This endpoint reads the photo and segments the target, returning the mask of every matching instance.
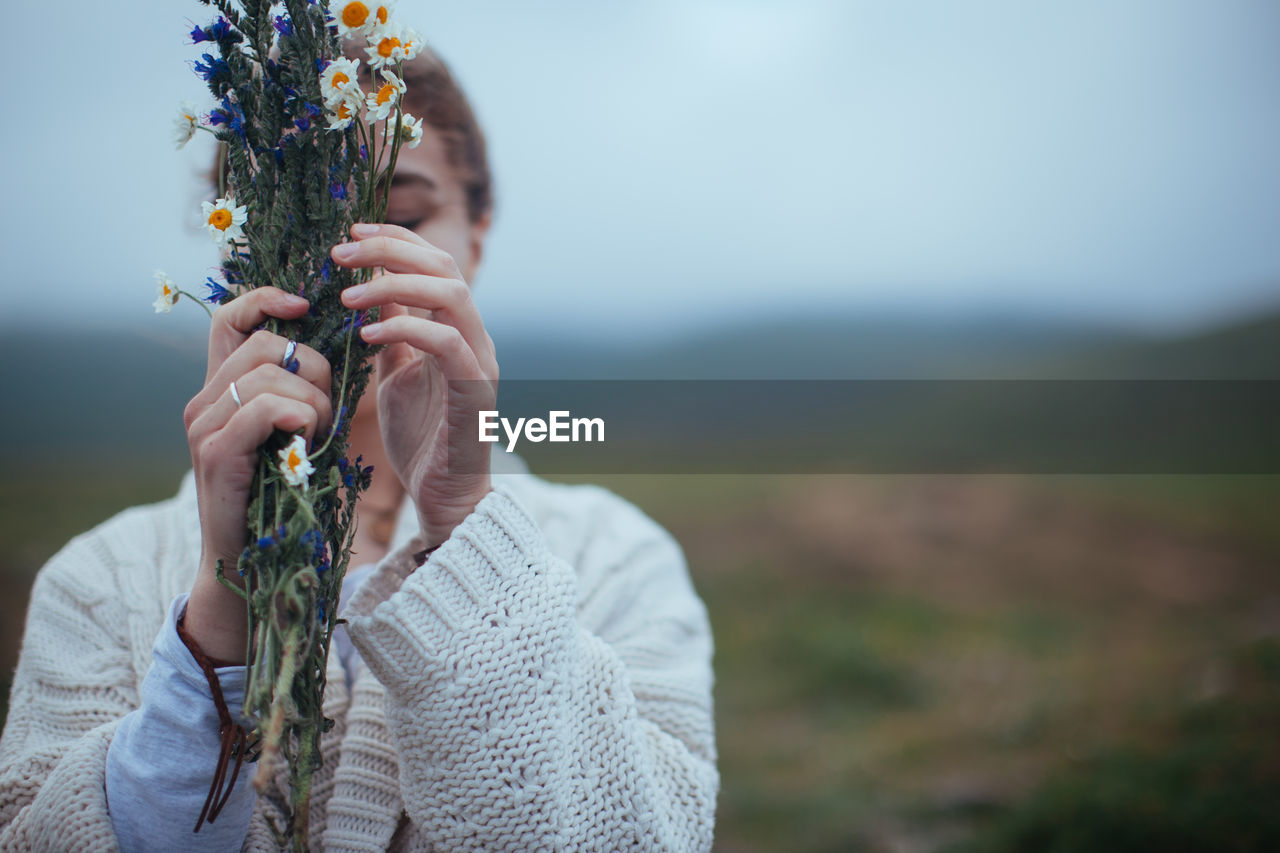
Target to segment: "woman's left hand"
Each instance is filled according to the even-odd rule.
[[[377,356],[377,404],[384,449],[404,488],[415,503],[428,547],[441,544],[491,489],[489,449],[477,441],[479,410],[495,410],[498,368],[493,341],[485,329],[466,282],[452,256],[407,229],[392,225],[355,225],[352,230],[354,241],[333,247],[332,256],[336,263],[349,268],[382,267],[382,271],[365,284],[344,290],[342,303],[359,311],[381,306],[380,321],[360,329],[365,342],[385,347]]]

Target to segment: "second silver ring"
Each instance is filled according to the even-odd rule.
[[[243,404],[234,381],[229,384],[229,393],[238,408],[242,408]]]
[[[286,347],[281,361],[281,365],[287,368],[294,357],[297,347],[297,343],[293,340],[289,340],[286,345]]]

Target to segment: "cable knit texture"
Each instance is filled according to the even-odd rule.
[[[322,739],[323,765],[316,778],[311,816],[313,849],[359,851],[548,850],[707,850],[711,845],[717,778],[711,706],[711,642],[705,611],[691,586],[680,549],[667,534],[631,505],[598,487],[553,485],[527,474],[508,474],[421,569],[410,556],[422,548],[411,504],[401,514],[393,551],[361,586],[344,614],[360,658],[349,690],[336,655],[331,655],[324,709],[337,723]],[[200,552],[193,478],[189,474],[175,499],[132,509],[73,541],[48,563],[36,580],[0,752],[0,850],[117,849],[104,786],[106,756],[117,721],[134,708],[169,601],[190,588]],[[243,850],[275,849],[271,823],[283,824],[284,773],[258,798]]]

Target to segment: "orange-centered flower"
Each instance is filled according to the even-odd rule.
[[[155,275],[157,286],[157,298],[153,304],[156,313],[169,313],[177,302],[180,296],[180,292],[169,277],[161,270],[156,270]]]
[[[304,437],[296,434],[288,446],[280,450],[278,454],[280,461],[279,469],[286,482],[294,486],[305,486],[310,474],[314,472],[314,466],[308,459],[306,453],[306,443]]]
[[[385,69],[398,63],[414,59],[421,51],[417,34],[413,30],[394,22],[375,29],[370,38],[370,43],[366,49],[370,65],[376,69]]]
[[[235,205],[234,200],[229,198],[222,198],[213,203],[203,201],[202,209],[206,219],[206,225],[213,241],[221,246],[244,238],[242,226],[247,222],[247,207]]]
[[[340,9],[332,19],[342,37],[351,38],[369,35],[379,23],[367,3],[358,1],[333,4]]]
[[[395,75],[383,69],[382,73],[383,81],[379,87],[367,96],[366,103],[366,118],[370,121],[380,121],[386,119],[393,112],[406,89],[405,83]]]
[[[177,148],[181,148],[194,136],[196,129],[201,125],[196,108],[189,102],[183,102],[178,115],[175,119],[173,140]]]
[[[357,28],[365,25],[368,19],[369,13],[368,7],[363,2],[352,2],[346,4],[343,9],[341,14],[343,23],[350,28]],[[379,12],[383,13],[386,11],[380,8]]]
[[[320,76],[320,83],[326,105],[332,109],[335,103],[346,97],[362,97],[357,81],[359,65],[358,61],[345,58],[341,58],[331,62],[325,67]]]

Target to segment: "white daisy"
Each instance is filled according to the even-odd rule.
[[[341,131],[347,129],[356,118],[363,103],[360,94],[346,96],[331,106],[327,115],[329,129]]]
[[[161,270],[156,270],[154,275],[157,285],[158,296],[153,305],[156,313],[169,313],[179,300],[180,293],[177,287],[167,274]]]
[[[353,95],[358,98],[363,98],[363,93],[360,89],[358,79],[359,61],[350,59],[342,58],[330,62],[320,76],[320,86],[326,106],[332,107],[345,97]]]
[[[313,465],[307,457],[306,441],[302,435],[295,435],[289,445],[279,451],[280,464],[279,469],[286,482],[293,486],[305,486],[309,477],[315,470]]]
[[[341,2],[333,4],[331,14],[340,34],[347,38],[353,38],[359,36],[368,36],[379,23],[376,13],[376,3],[372,4],[354,0],[350,2]]]
[[[406,90],[405,84],[394,74],[384,69],[381,74],[385,81],[366,97],[366,106],[368,110],[368,117],[371,122],[385,119],[394,110],[399,99]]]
[[[423,134],[422,121],[405,112],[401,120],[401,130],[400,137],[403,144],[410,148],[416,148],[421,142]],[[390,137],[394,135],[395,123],[394,119],[389,118],[385,125],[384,137]]]
[[[173,140],[177,148],[181,149],[194,135],[200,123],[198,111],[190,101],[183,101],[180,106],[179,115],[174,118]]]
[[[235,206],[233,198],[219,198],[215,203],[203,202],[202,207],[206,220],[206,225],[212,238],[219,245],[231,243],[243,239],[243,226],[247,220],[247,209],[243,206]]]
[[[412,30],[398,23],[394,23],[378,28],[370,37],[370,44],[366,49],[371,67],[379,69],[393,66],[398,62],[412,60],[422,51],[423,43],[419,36]]]
[[[391,21],[391,15],[394,10],[395,3],[394,0],[386,0],[386,2],[375,2],[370,4],[371,14],[374,21],[372,33],[386,27]]]

